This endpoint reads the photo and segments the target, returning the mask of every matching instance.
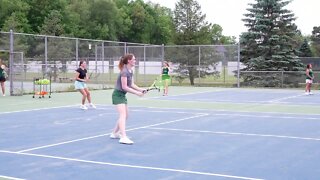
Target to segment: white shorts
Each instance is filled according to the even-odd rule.
[[[314,81],[310,79],[306,79],[306,84],[312,84],[313,82]]]
[[[75,81],[75,85],[74,83],[75,87],[75,89],[78,90],[87,88],[86,84],[84,83],[86,82]]]

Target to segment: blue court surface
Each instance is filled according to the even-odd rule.
[[[226,111],[157,108],[135,107],[129,107],[129,118],[127,126],[128,134],[135,143],[134,145],[127,145],[119,144],[117,140],[108,138],[110,134],[118,116],[114,106],[104,105],[97,105],[98,109],[80,110],[78,106],[71,106],[6,113],[0,113],[0,177],[7,179],[54,180],[74,179],[78,180],[135,179],[188,179],[192,180],[221,179],[288,179],[315,180],[320,178],[320,114],[306,115],[300,114],[240,112]],[[215,98],[219,98],[219,92],[214,92]]]
[[[277,104],[300,105],[320,105],[320,92],[316,91],[311,95],[305,95],[304,91],[298,90],[277,90],[255,89],[233,89],[218,89],[213,91],[209,91],[200,93],[190,93],[178,95],[159,97],[153,97],[153,99],[161,99],[177,101],[183,101],[206,102],[213,102],[230,103],[247,104],[251,103],[264,104],[273,104],[277,103]]]

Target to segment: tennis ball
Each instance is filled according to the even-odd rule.
[[[42,82],[42,84],[46,85],[47,83],[48,85],[47,80],[48,79],[43,79]]]

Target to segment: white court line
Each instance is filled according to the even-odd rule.
[[[193,111],[198,111],[215,112],[213,111],[220,112],[231,112],[231,113],[238,112],[242,113],[259,114],[270,114],[287,115],[291,115],[306,116],[313,115],[320,116],[320,114],[314,114],[310,113],[306,114],[294,113],[276,112],[267,112],[251,111],[247,111],[239,110],[235,111],[220,109],[211,109],[195,108],[190,109]],[[175,110],[188,110],[188,108],[173,108],[155,107],[145,107],[143,108],[158,109]],[[141,106],[132,106],[135,107],[143,107]],[[277,117],[279,116],[275,116],[273,117]],[[230,115],[232,114],[228,114]]]
[[[176,97],[188,95],[200,94],[204,93],[215,92],[220,92],[225,90],[214,90],[216,91],[209,90],[211,91],[206,91],[198,92],[188,93],[176,95],[170,95],[170,97]],[[163,97],[161,96],[157,97],[152,97],[140,98],[143,99],[158,99]]]
[[[203,172],[187,170],[178,169],[166,168],[155,167],[147,166],[143,166],[124,164],[106,162],[94,161],[78,159],[73,158],[69,158],[54,156],[45,155],[28,153],[15,152],[5,151],[0,150],[0,153],[16,154],[21,155],[29,156],[46,158],[63,160],[77,162],[94,164],[105,165],[120,167],[134,168],[139,169],[143,169],[154,170],[163,171],[176,172],[183,173],[200,175],[211,176],[221,177],[237,179],[254,180],[263,180],[261,179],[254,178],[248,177],[239,176],[220,174],[206,172]]]
[[[94,136],[86,137],[84,138],[67,141],[53,144],[43,146],[27,149],[18,151],[19,153],[31,151],[35,150],[42,149],[55,146],[62,145],[75,142],[101,137],[110,135],[112,133],[105,133],[107,134],[102,134]],[[134,128],[132,128],[125,131],[130,131],[147,128],[161,125],[173,123],[187,120],[204,116],[206,116],[209,114],[202,113],[198,113],[196,114],[198,115],[185,118],[178,119],[176,120],[168,121],[160,123],[153,124],[140,127]]]
[[[16,111],[4,112],[0,112],[0,114],[9,114],[14,113],[27,112],[38,111],[43,110],[56,109],[70,107],[76,107],[81,105],[79,104],[75,104],[77,105],[70,105],[62,106],[50,107],[44,108],[40,108],[25,110]],[[97,107],[97,109],[105,110],[109,110],[112,106],[113,105],[100,104],[95,104],[99,106],[104,106],[106,107],[102,108]]]
[[[169,102],[176,101],[184,103],[206,103],[210,104],[215,103],[220,103],[220,104],[224,103],[241,104],[248,105],[248,106],[250,105],[251,106],[256,104],[261,105],[265,105],[265,103],[267,103],[271,105],[274,104],[285,104],[283,103],[270,103],[267,101],[258,101],[248,102],[250,101],[243,102],[227,101],[228,100],[222,101],[218,101],[214,100],[210,101],[206,101],[200,100],[201,101],[194,99],[196,100],[188,100],[172,99],[157,99],[160,101],[167,101]],[[287,104],[286,105],[294,106],[296,105]],[[296,106],[298,106],[297,104]]]
[[[286,119],[302,119],[303,117],[303,120],[320,120],[320,116],[319,118],[309,117],[304,117],[288,116],[278,116],[262,115],[253,115],[237,114],[225,114],[219,113],[215,113],[211,115],[224,116],[236,116],[247,117],[264,118],[269,118]]]
[[[0,175],[0,178],[4,178],[10,180],[26,180],[24,179],[18,178],[6,176]]]
[[[69,107],[73,107],[77,105],[68,105],[66,106],[59,106],[55,107],[43,108],[32,109],[26,110],[15,111],[5,112],[0,112],[0,114],[7,114],[16,113],[25,112],[38,111],[42,110],[55,109]]]
[[[226,132],[217,132],[213,131],[195,130],[182,129],[168,128],[155,128],[149,127],[151,128],[146,128],[149,129],[156,130],[173,131],[187,132],[200,133],[220,134],[227,135],[233,135],[250,136],[267,137],[278,138],[295,139],[301,140],[305,140],[320,141],[320,139],[318,138],[299,137],[291,136],[273,135],[265,134],[260,134],[248,133],[244,133]]]
[[[273,103],[274,102],[278,102],[282,100],[284,100],[296,98],[302,96],[306,96],[303,94],[299,94],[301,95],[290,96],[282,98],[274,99],[267,102],[269,102]]]

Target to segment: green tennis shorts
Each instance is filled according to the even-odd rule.
[[[164,74],[162,76],[162,80],[170,80],[170,75]]]
[[[123,104],[127,104],[127,99],[125,95],[126,95],[126,93],[122,91],[115,89],[114,90],[112,94],[112,102],[114,105]]]

